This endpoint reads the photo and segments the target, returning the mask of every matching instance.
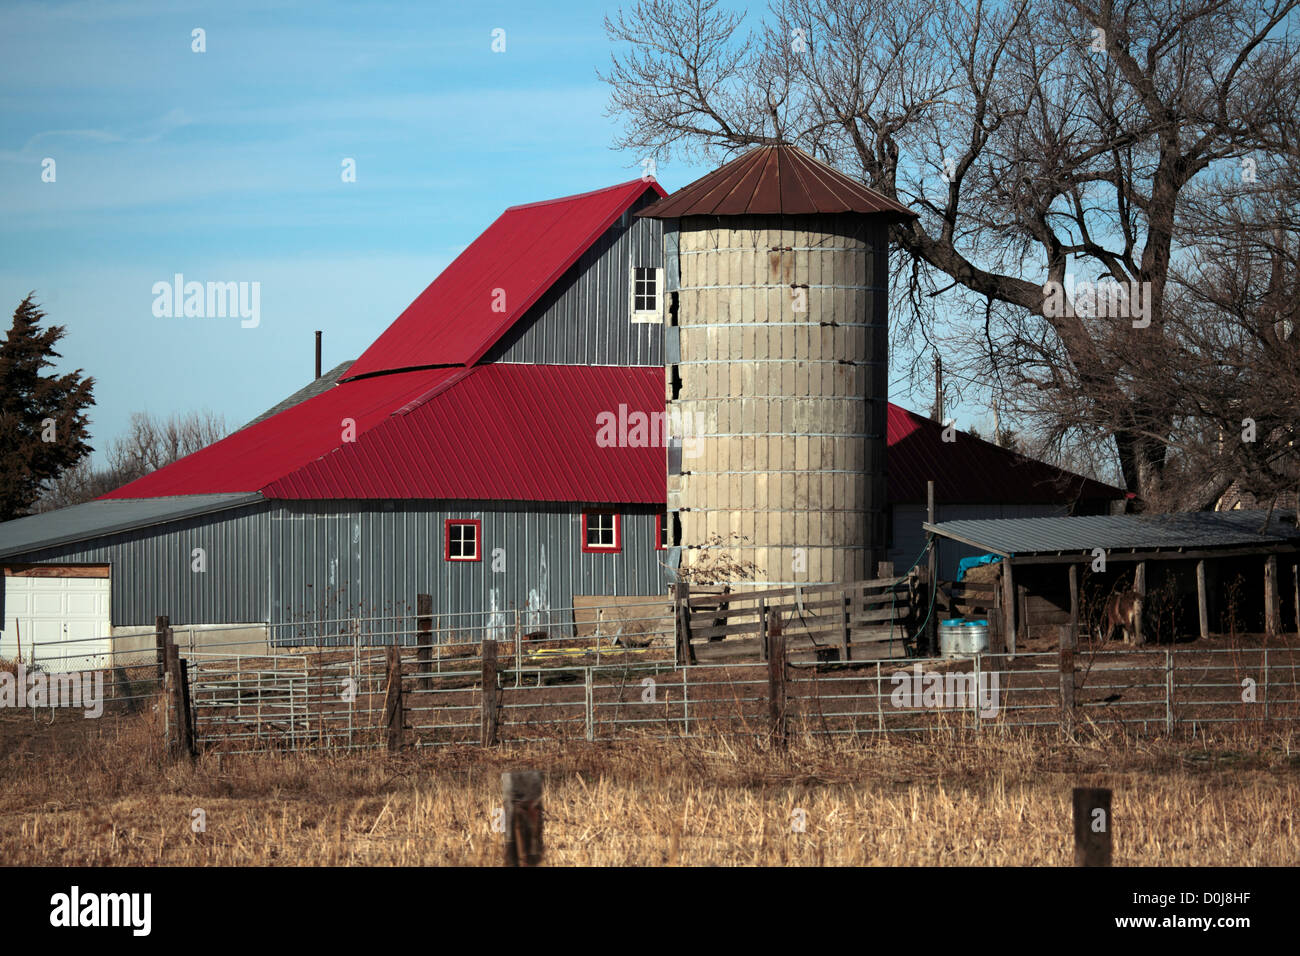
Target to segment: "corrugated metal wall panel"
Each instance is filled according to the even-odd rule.
[[[495,626],[512,628],[516,608],[529,628],[571,624],[571,617],[550,610],[571,607],[575,594],[666,594],[667,582],[654,547],[655,509],[626,506],[621,518],[622,548],[617,555],[581,552],[581,509],[492,503],[376,502],[284,502],[272,519],[272,553],[282,557],[272,563],[272,617],[282,640],[291,641],[293,632],[317,630],[346,636],[349,618],[413,617],[418,592],[432,593],[435,615],[472,627]],[[444,524],[449,517],[482,521],[482,562],[449,562],[444,559]],[[366,633],[404,629],[410,622],[365,625]],[[338,543],[340,534],[359,534],[357,542],[346,542],[341,558]]]
[[[663,268],[662,222],[650,219],[630,219],[626,216],[600,238],[530,310],[526,317],[489,352],[485,361],[550,364],[662,366],[662,324],[630,322],[630,266]],[[635,206],[632,211],[648,204],[648,198]]]
[[[168,614],[173,625],[265,622],[268,611],[269,504],[258,504],[21,555],[22,563],[63,564],[109,564],[111,571],[111,619],[114,627],[153,625],[158,614]],[[206,572],[192,571],[193,550],[204,548],[207,566]]]

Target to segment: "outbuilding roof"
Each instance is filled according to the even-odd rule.
[[[700,215],[726,216],[771,214],[790,215],[856,213],[882,215],[898,220],[915,218],[916,214],[900,203],[847,176],[791,144],[774,144],[753,149],[640,211],[636,215],[664,219]]]
[[[1123,499],[1124,490],[1083,477],[1001,447],[961,431],[947,432],[952,441],[946,440],[944,425],[890,403],[888,409],[887,493],[890,503],[922,503],[927,500],[926,481],[934,480],[936,501],[941,504],[981,504],[1004,503],[1030,504]]]
[[[1147,515],[1112,515],[965,520],[955,520],[923,525],[926,530],[981,549],[1009,557],[1032,555],[1088,553],[1099,547],[1108,553],[1117,550],[1140,551],[1213,549],[1255,546],[1262,547],[1300,543],[1300,534],[1293,516],[1275,512],[1264,531],[1260,531],[1266,512],[1237,510],[1218,512],[1189,512]]]
[[[259,502],[263,497],[255,494],[222,494],[113,500],[100,499],[40,514],[0,523],[0,559],[95,536],[114,534]]]

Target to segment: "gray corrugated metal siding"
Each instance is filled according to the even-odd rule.
[[[581,549],[581,508],[510,503],[422,503],[398,501],[388,508],[377,502],[285,502],[272,521],[272,551],[281,557],[272,563],[273,624],[295,624],[360,617],[413,616],[418,592],[432,593],[435,614],[475,628],[508,622],[512,630],[514,610],[523,611],[525,627],[571,624],[571,617],[551,614],[550,609],[572,607],[574,594],[664,594],[668,585],[655,546],[655,509],[625,506],[621,510],[622,549],[616,554],[584,553]],[[481,520],[483,561],[451,562],[444,560],[444,523],[448,518]],[[324,631],[347,630],[333,624]],[[502,570],[492,570],[497,557]]]
[[[662,366],[662,324],[630,321],[631,266],[663,268],[662,225],[658,220],[634,219],[628,224],[625,217],[589,248],[558,282],[530,309],[528,315],[489,352],[486,361],[551,364]]]
[[[66,564],[105,564],[110,566],[112,625],[117,626],[153,625],[158,614],[168,614],[173,624],[264,623],[268,606],[268,502],[261,503],[188,518],[160,527],[155,525],[22,554],[21,563]],[[206,572],[191,571],[193,549],[202,547],[206,554]]]

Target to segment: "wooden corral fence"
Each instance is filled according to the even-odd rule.
[[[677,661],[682,664],[765,661],[772,657],[772,637],[782,635],[788,659],[849,662],[903,657],[915,652],[916,638],[930,606],[926,569],[914,569],[902,577],[893,574],[892,564],[882,563],[877,579],[841,584],[742,590],[730,586],[678,584],[673,587]]]

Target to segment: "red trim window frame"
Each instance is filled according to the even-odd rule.
[[[444,560],[451,562],[481,562],[483,553],[481,519],[446,519],[444,526]],[[463,526],[468,525],[474,527],[475,557],[451,556],[451,530],[453,525]]]
[[[621,549],[621,517],[618,512],[603,510],[594,510],[582,512],[582,552],[587,553],[619,553]],[[595,515],[609,516],[613,518],[613,534],[614,542],[612,546],[593,546],[589,544],[589,517]]]
[[[667,517],[665,513],[656,513],[655,519],[655,536],[654,543],[656,551],[660,551],[667,550],[666,537]]]

